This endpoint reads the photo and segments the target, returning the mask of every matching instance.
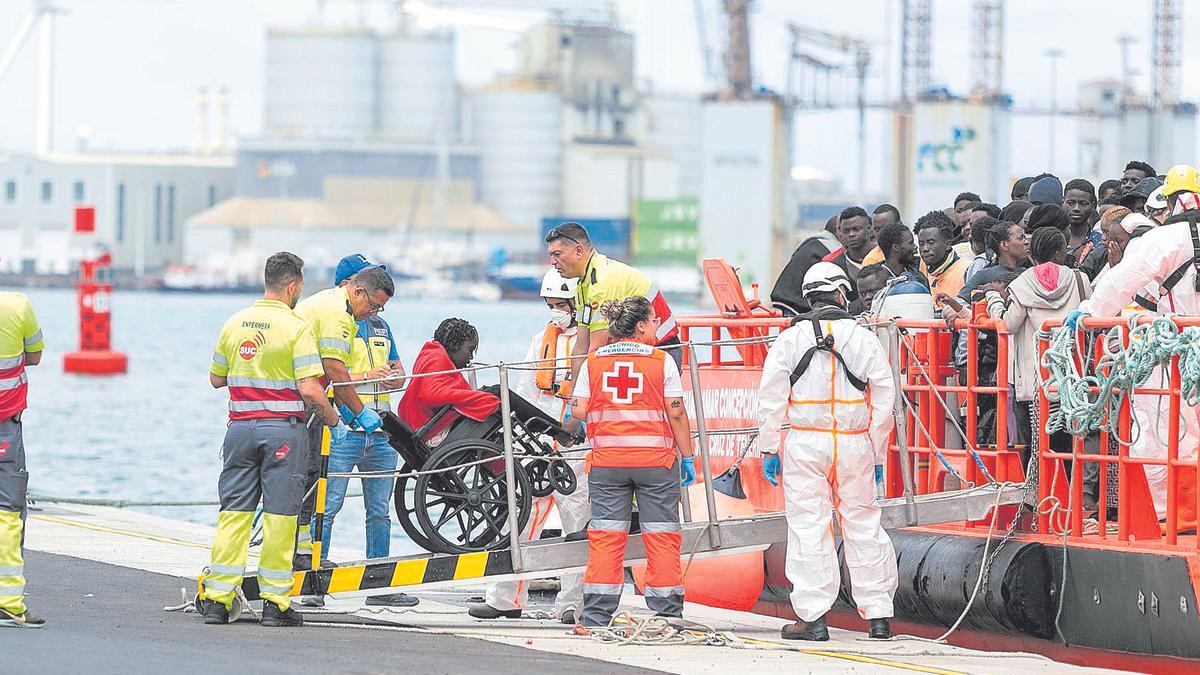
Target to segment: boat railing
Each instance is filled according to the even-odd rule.
[[[1109,387],[1103,393],[1099,386],[1110,381],[1112,361],[1104,359],[1106,352],[1129,349],[1134,326],[1165,319],[1148,314],[1132,320],[1084,318],[1076,335],[1073,361],[1077,374],[1083,378],[1074,393],[1077,397],[1086,391],[1087,401],[1094,406],[1102,393],[1111,398],[1095,428],[1083,433],[1048,433],[1045,422],[1061,403],[1060,382],[1053,380],[1044,356],[1051,347],[1051,330],[1059,327],[1062,322],[1046,322],[1038,344],[1040,380],[1046,384],[1038,391],[1038,476],[1037,529],[1041,532],[1052,533],[1066,541],[1102,541],[1107,546],[1167,547],[1195,553],[1200,547],[1200,538],[1196,538],[1196,497],[1200,489],[1200,467],[1197,460],[1197,409],[1182,393],[1180,357],[1177,353],[1159,363],[1151,377],[1128,392]],[[1179,329],[1200,326],[1200,319],[1176,317],[1168,319]]]

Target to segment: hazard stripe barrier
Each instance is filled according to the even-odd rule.
[[[389,588],[401,588],[511,574],[513,570],[508,550],[423,556],[415,558],[294,572],[291,595],[321,595]],[[257,572],[251,571],[243,579],[242,588],[248,600],[260,599]]]

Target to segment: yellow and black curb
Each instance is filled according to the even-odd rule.
[[[495,551],[458,554],[442,554],[387,561],[358,563],[345,566],[295,572],[291,595],[320,595],[390,588],[400,588],[513,574],[509,550]],[[257,576],[248,575],[243,579],[242,588],[247,600],[260,599]]]

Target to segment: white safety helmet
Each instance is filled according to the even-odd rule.
[[[544,298],[563,299],[569,299],[573,300],[576,296],[576,292],[578,279],[572,278],[564,278],[556,269],[552,268],[547,271],[542,280],[540,297]]]
[[[1163,194],[1163,187],[1161,186],[1153,191],[1148,197],[1145,203],[1144,208],[1148,210],[1160,210],[1168,208],[1168,205],[1165,197]]]
[[[843,269],[834,263],[824,261],[820,261],[810,267],[804,276],[802,286],[802,295],[806,297],[813,292],[826,292],[833,293],[840,290],[847,295],[851,289],[851,282]]]

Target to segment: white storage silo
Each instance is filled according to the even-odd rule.
[[[273,28],[268,31],[265,104],[265,127],[268,136],[301,136],[335,138],[363,138],[374,131],[376,119],[377,63],[375,38],[369,31],[320,28],[286,29]]]
[[[452,33],[435,33],[422,35],[397,34],[383,38],[378,43],[378,61],[379,133],[386,137],[402,141],[432,142],[441,138],[449,142],[458,140],[458,95],[455,80],[454,39]]]
[[[541,218],[560,215],[562,190],[562,101],[558,92],[503,89],[473,92],[464,97],[464,106],[473,134],[467,142],[476,144],[480,150],[482,174],[481,189],[484,202],[518,225],[529,228],[531,249],[538,245],[536,234]]]

